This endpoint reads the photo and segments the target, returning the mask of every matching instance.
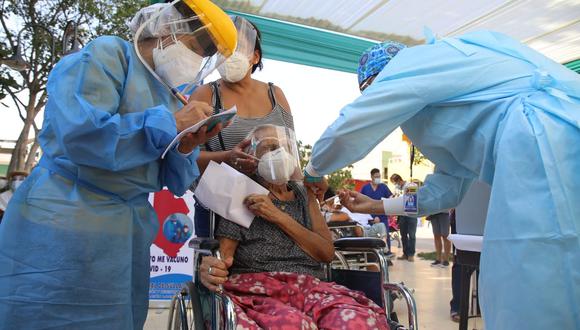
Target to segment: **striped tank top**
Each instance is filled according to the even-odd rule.
[[[277,102],[274,91],[273,83],[268,83],[269,87],[269,95],[272,105],[272,111],[265,116],[260,118],[245,118],[234,116],[230,125],[224,129],[217,136],[213,137],[205,144],[205,149],[202,145],[202,150],[211,151],[218,151],[231,150],[239,143],[246,138],[249,133],[254,127],[262,125],[269,124],[288,127],[294,130],[294,126],[292,114],[288,112]],[[216,110],[222,108],[221,96],[218,83],[214,81],[210,83],[213,95],[212,98],[212,104]]]

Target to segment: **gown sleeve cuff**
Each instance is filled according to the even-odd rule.
[[[406,215],[405,211],[404,210],[404,199],[402,195],[398,197],[386,199],[382,198],[383,206],[386,215]]]
[[[306,167],[304,171],[305,179],[306,182],[317,182],[321,181],[321,177],[313,168],[312,164],[309,162]]]
[[[158,148],[163,149],[170,144],[173,139],[177,134],[177,131],[175,119],[172,113],[168,109],[163,106],[157,107],[145,110],[146,120],[146,125],[150,135],[155,144]]]

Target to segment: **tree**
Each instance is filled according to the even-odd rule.
[[[334,172],[327,176],[327,180],[330,187],[334,189],[335,191],[341,189],[353,189],[354,185],[351,180],[352,178],[352,170],[354,166],[350,165],[345,168]],[[299,154],[300,158],[300,164],[303,169],[306,166],[311,156],[312,150],[312,146],[303,144],[302,141],[298,141]]]
[[[105,0],[3,0],[0,9],[0,58],[5,59],[15,53],[19,43],[23,59],[29,64],[29,68],[22,71],[15,71],[2,66],[0,70],[0,93],[1,105],[5,110],[11,108],[5,98],[11,100],[12,106],[24,124],[15,146],[9,166],[8,171],[31,171],[39,146],[37,138],[39,131],[35,118],[43,110],[48,98],[46,86],[48,76],[57,60],[61,57],[62,49],[60,37],[70,20],[79,27],[79,39],[89,40],[100,34],[112,34],[128,39],[128,29],[125,23],[141,6],[149,4],[147,0],[127,0],[123,1]]]

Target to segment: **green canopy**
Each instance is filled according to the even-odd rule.
[[[565,64],[565,66],[574,71],[578,73],[580,73],[580,59],[578,59],[576,60]]]
[[[355,73],[361,53],[376,42],[371,40],[355,37],[348,35],[292,23],[228,10],[229,13],[245,17],[257,26],[262,35],[262,46],[265,58],[347,72]]]
[[[256,25],[262,34],[262,46],[265,58],[287,62],[311,66],[352,73],[356,73],[359,57],[364,50],[376,43],[376,41],[371,40],[331,31],[260,16],[228,10],[228,13],[245,17]],[[580,59],[564,65],[580,74]]]

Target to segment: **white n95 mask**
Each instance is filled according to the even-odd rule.
[[[153,49],[153,54],[154,70],[157,75],[172,88],[176,88],[180,86],[194,82],[200,70],[203,58],[185,46],[181,41],[177,40],[175,43],[163,48],[159,48],[157,47]]]
[[[258,175],[268,182],[274,184],[278,185],[287,183],[290,179],[295,170],[296,164],[296,159],[282,147],[264,154],[261,158],[258,164]]]
[[[220,66],[217,69],[220,75],[225,81],[234,83],[239,81],[243,79],[247,74],[250,67],[250,62],[248,58],[244,55],[238,52],[236,52],[230,57]]]

